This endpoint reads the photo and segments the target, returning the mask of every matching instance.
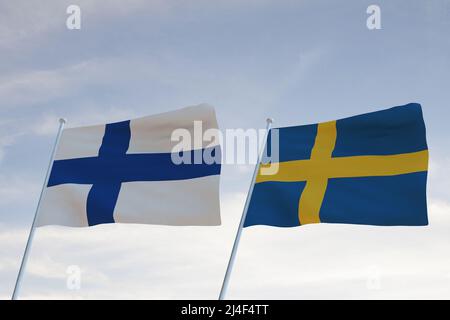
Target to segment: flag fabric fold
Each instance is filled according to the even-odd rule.
[[[278,130],[279,142],[279,152],[278,173],[271,175],[262,175],[262,166],[257,177],[244,226],[261,225],[284,227],[291,227],[313,223],[342,223],[392,226],[397,225],[427,225],[426,185],[428,165],[428,151],[425,128],[421,106],[415,103],[338,120],[316,124],[272,129]],[[266,146],[270,154],[271,144],[270,138]]]
[[[214,108],[207,105],[199,105],[165,113],[109,124],[65,129],[62,134],[37,221],[37,226],[50,225],[62,225],[74,227],[91,226],[106,223],[139,223],[169,225],[220,225],[219,181],[221,162],[207,163],[202,158],[200,163],[174,163],[173,158],[174,148],[178,142],[171,139],[172,132],[178,129],[184,130],[194,137],[194,121],[201,121],[202,130],[218,129]],[[207,143],[202,141],[202,145],[182,150],[194,157],[195,152],[221,153],[218,142]]]

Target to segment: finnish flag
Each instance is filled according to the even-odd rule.
[[[214,109],[207,105],[199,105],[179,110],[141,118],[109,124],[65,129],[62,133],[60,141],[37,219],[37,225],[61,225],[73,227],[82,227],[108,223],[131,223],[169,225],[220,225],[219,189],[220,161],[220,141],[202,141],[188,150],[173,152],[179,141],[173,141],[172,132],[180,128],[194,137],[195,122],[200,121],[203,130],[218,129]],[[206,161],[203,157],[194,163],[195,153],[212,155],[217,161]],[[175,161],[181,158],[193,161]]]

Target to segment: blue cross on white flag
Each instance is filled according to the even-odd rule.
[[[37,220],[37,225],[62,225],[74,227],[89,226],[106,223],[140,223],[170,225],[220,225],[219,190],[220,161],[208,162],[202,157],[199,163],[193,161],[195,152],[208,153],[220,157],[220,145],[218,141],[209,142],[202,139],[201,145],[194,145],[191,149],[183,148],[190,156],[191,163],[177,163],[173,162],[174,148],[179,142],[172,139],[173,130],[182,129],[194,138],[195,122],[200,120],[203,131],[218,128],[214,109],[207,105],[199,105],[157,115],[109,124],[65,129],[62,134]]]

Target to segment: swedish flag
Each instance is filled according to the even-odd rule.
[[[279,131],[279,153],[278,172],[272,175],[262,175],[265,164],[260,166],[244,226],[263,225],[290,227],[313,223],[342,223],[392,226],[397,225],[427,225],[426,185],[428,165],[428,150],[426,141],[425,126],[420,105],[414,103],[406,105],[338,120],[316,124],[275,129]],[[269,138],[267,148],[271,149]]]

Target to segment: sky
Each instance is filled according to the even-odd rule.
[[[430,226],[425,227],[383,227],[322,224],[283,229],[260,226],[244,229],[227,297],[231,299],[345,299],[450,298],[450,171],[448,87],[450,80],[450,0],[420,1],[349,1],[229,0],[164,0],[99,1],[95,0],[49,0],[37,2],[0,0],[0,299],[10,299],[60,117],[68,118],[68,127],[118,121],[204,103],[215,106],[220,128],[264,128],[267,116],[275,119],[274,127],[321,122],[413,102],[422,103],[430,155],[430,164],[427,194]],[[251,165],[224,165],[221,177],[221,205],[222,225],[217,227],[178,227],[114,224],[81,229],[52,226],[37,229],[21,293],[23,299],[217,299],[253,170]],[[81,7],[81,30],[66,29],[66,9],[71,3]],[[381,8],[381,30],[368,30],[366,8],[374,3]],[[72,289],[67,286],[72,265],[81,270],[81,287]]]

